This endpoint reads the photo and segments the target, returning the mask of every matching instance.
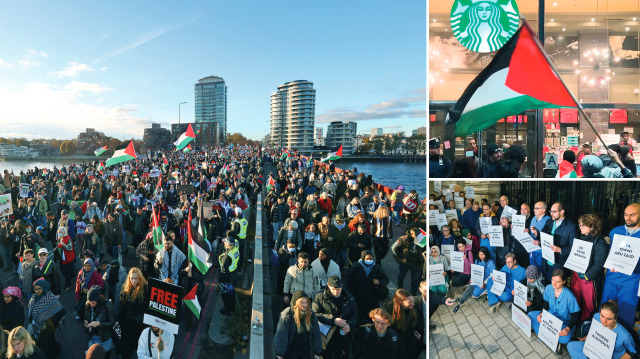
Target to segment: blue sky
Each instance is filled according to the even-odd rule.
[[[316,90],[316,127],[324,127],[333,120],[357,120],[359,133],[369,133],[371,128],[384,126],[385,132],[410,131],[425,125],[426,93],[426,1],[182,1],[13,1],[4,3],[0,18],[0,135],[6,137],[73,138],[87,127],[93,127],[109,136],[142,138],[143,130],[154,122],[167,127],[178,120],[178,102],[188,101],[182,106],[181,121],[192,121],[194,117],[194,83],[210,74],[224,78],[228,88],[228,132],[240,132],[249,138],[260,139],[269,131],[270,95],[284,82],[302,79],[312,81]]]

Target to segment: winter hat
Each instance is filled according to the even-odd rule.
[[[584,175],[592,175],[601,171],[604,166],[603,161],[598,157],[594,155],[588,155],[583,157],[581,161],[582,165],[582,170]]]
[[[303,298],[307,298],[308,301],[310,301],[308,296],[301,290],[297,290],[293,295],[292,297],[291,304],[292,308],[294,306],[298,299]]]
[[[17,298],[19,302],[20,299],[21,300],[22,295],[21,291],[18,287],[12,286],[5,288],[2,292],[3,295],[9,295]]]
[[[91,287],[87,293],[87,300],[90,301],[98,301],[100,297],[101,293],[101,287],[97,285],[95,285]]]
[[[470,232],[470,230],[468,229],[463,229],[462,232],[463,239],[464,237],[465,239]]]
[[[527,267],[525,274],[527,279],[538,279],[540,275],[540,273],[538,269],[535,265],[531,265]]]

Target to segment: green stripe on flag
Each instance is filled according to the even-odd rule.
[[[197,298],[193,300],[185,300],[184,302],[191,311],[193,312],[197,319],[200,319],[200,308],[196,306],[197,305],[193,302],[198,299]]]

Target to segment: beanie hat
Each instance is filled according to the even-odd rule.
[[[470,232],[470,230],[468,229],[463,229],[462,231],[462,235],[465,239],[467,236]]]
[[[98,301],[100,297],[101,293],[101,288],[99,285],[95,285],[91,287],[87,293],[87,300],[90,301]]]
[[[527,279],[538,279],[540,275],[540,273],[538,269],[535,265],[531,265],[527,267],[525,274]]]
[[[604,166],[603,161],[598,157],[594,155],[588,155],[583,157],[581,161],[582,165],[582,170],[585,175],[591,175],[600,172]]]

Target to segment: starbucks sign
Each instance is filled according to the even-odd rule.
[[[511,37],[518,29],[520,20],[519,13],[515,0],[455,0],[451,12],[451,25],[452,31],[457,39],[463,46],[472,51],[482,53],[494,52],[500,49]]]

